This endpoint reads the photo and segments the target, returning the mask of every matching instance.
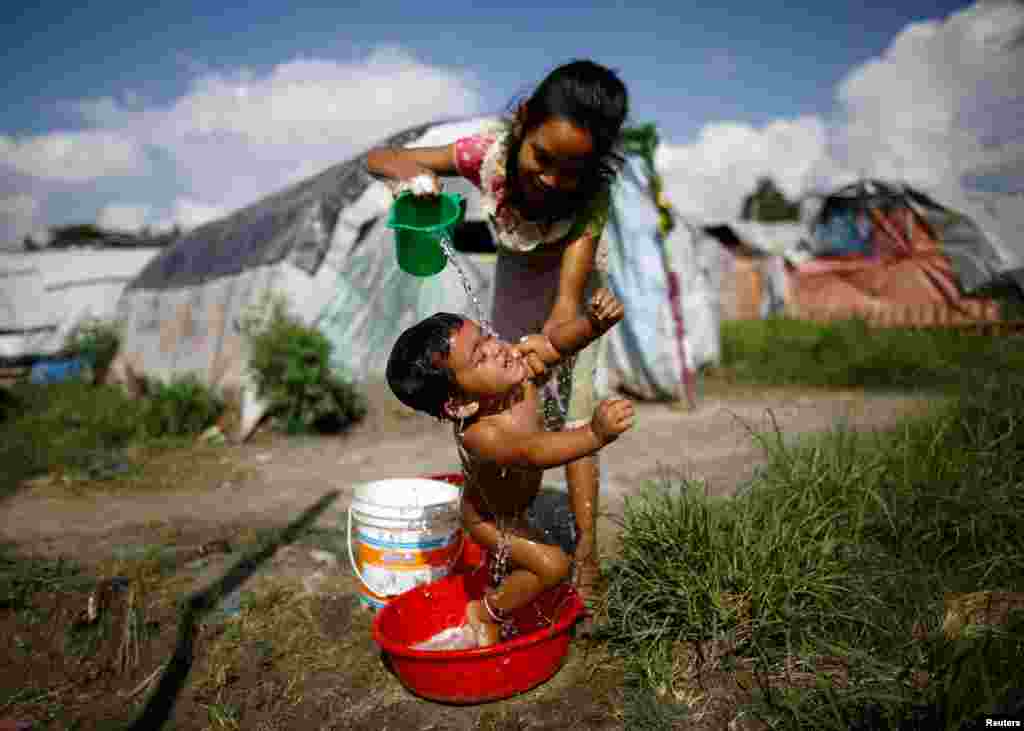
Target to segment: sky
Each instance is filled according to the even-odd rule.
[[[836,186],[863,175],[908,181],[944,200],[978,187],[1007,191],[1024,188],[1024,0],[816,2],[797,0],[756,11],[744,0],[698,3],[668,0],[635,7],[625,2],[589,7],[524,1],[505,8],[460,0],[432,3],[383,0],[350,4],[175,1],[70,3],[63,0],[9,11],[0,29],[0,56],[5,78],[0,107],[0,247],[19,247],[26,235],[45,243],[49,227],[83,222],[126,231],[198,226],[366,150],[394,132],[426,121],[505,111],[559,64],[588,57],[616,70],[630,89],[631,123],[656,123],[662,140],[657,159],[669,199],[683,214],[706,220],[734,217],[759,176],[771,175],[791,197]]]

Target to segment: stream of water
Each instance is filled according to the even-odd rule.
[[[497,334],[489,321],[484,315],[483,308],[479,298],[473,290],[465,271],[460,264],[458,256],[447,235],[443,232],[440,237],[440,245],[447,258],[454,266],[463,287],[474,308],[477,320],[486,335],[497,338]]]

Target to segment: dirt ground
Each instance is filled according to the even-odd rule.
[[[55,578],[0,608],[0,612],[0,730],[5,719],[35,721],[37,728],[110,728],[138,712],[178,642],[179,602],[259,554],[239,587],[198,623],[193,642],[193,663],[166,729],[577,729],[629,728],[630,700],[623,692],[621,668],[600,645],[576,639],[564,668],[549,682],[512,700],[485,705],[458,707],[428,702],[410,694],[387,668],[370,636],[370,615],[359,606],[345,546],[344,519],[354,486],[369,480],[459,471],[450,428],[404,410],[380,384],[369,386],[370,412],[365,421],[343,436],[289,438],[263,430],[246,444],[223,446],[220,461],[239,467],[227,480],[222,469],[206,480],[184,461],[182,488],[128,493],[112,488],[74,490],[37,480],[0,501],[0,537],[23,560],[69,558],[81,566],[81,581]],[[624,498],[637,493],[645,483],[673,473],[703,479],[714,494],[730,494],[753,474],[763,455],[748,430],[770,428],[773,420],[787,438],[844,424],[860,430],[886,426],[923,405],[923,401],[904,396],[783,389],[764,390],[710,387],[694,412],[659,404],[638,404],[635,428],[603,452],[600,539],[604,556],[613,555]],[[278,533],[327,495],[329,504],[284,546]],[[82,619],[97,580],[109,578],[96,596],[107,599],[97,621]],[[564,481],[562,471],[554,471],[551,482]]]

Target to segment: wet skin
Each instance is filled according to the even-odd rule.
[[[543,544],[531,539],[530,531],[521,516],[540,490],[543,469],[507,467],[484,461],[479,464],[479,483],[493,487],[483,496],[477,492],[476,484],[468,485],[464,507],[464,526],[475,541],[493,552],[503,537],[494,519],[481,517],[473,503],[486,505],[489,512],[502,516],[502,526],[509,540],[512,571],[499,588],[488,593],[489,606],[498,612],[504,612],[524,605],[545,589],[558,583],[569,574],[569,558],[559,547]],[[464,399],[480,402],[480,410],[471,419],[498,420],[503,431],[513,439],[516,433],[531,434],[541,430],[538,387],[529,379],[530,369],[511,344],[485,336],[477,323],[467,319],[451,338],[451,348],[447,362]],[[467,605],[466,620],[475,629],[481,647],[498,641],[498,626],[478,600]]]

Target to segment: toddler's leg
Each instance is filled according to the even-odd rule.
[[[508,536],[511,563],[514,568],[497,589],[489,590],[483,600],[470,602],[467,608],[467,620],[476,630],[481,645],[490,645],[497,641],[500,620],[507,614],[530,603],[544,590],[558,584],[569,575],[570,559],[558,546],[547,545],[516,534]],[[467,510],[467,527],[474,540],[492,551],[496,550],[501,537],[497,526],[494,522],[480,519],[473,520],[473,511],[470,506]]]

